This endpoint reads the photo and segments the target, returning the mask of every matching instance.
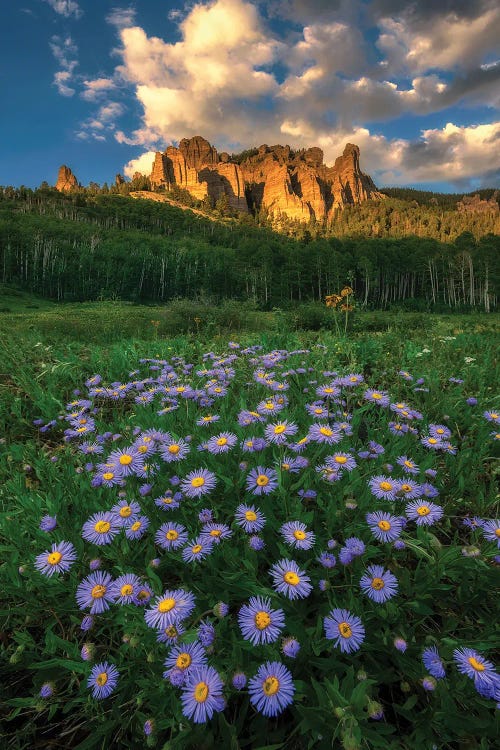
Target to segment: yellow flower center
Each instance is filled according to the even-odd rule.
[[[401,484],[401,490],[404,492],[410,492],[412,489],[411,485],[407,484],[403,484],[402,486]]]
[[[335,462],[339,464],[344,464],[347,462],[347,458],[344,456],[336,456],[335,458]]]
[[[430,509],[429,507],[424,505],[417,508],[417,514],[420,516],[425,516],[429,514],[430,513]]]
[[[404,464],[405,466],[409,468],[413,468],[414,466],[413,462],[406,460],[405,459]]]
[[[245,512],[245,519],[248,521],[253,521],[257,520],[257,514],[253,511],[250,510]]]
[[[202,703],[206,701],[209,693],[209,689],[208,685],[204,681],[200,681],[195,687],[194,692],[194,697],[196,701]]]
[[[391,483],[385,481],[381,481],[379,485],[380,489],[384,491],[389,491],[393,488]]]
[[[375,391],[372,395],[372,398],[377,400],[382,398],[382,395],[380,393],[376,392]]]
[[[269,479],[266,475],[262,474],[259,474],[256,480],[256,484],[259,486],[265,486],[269,483]]]
[[[287,471],[291,470],[290,469],[290,464],[285,462],[286,463],[282,463],[281,466],[282,470]]]
[[[119,463],[122,465],[129,465],[132,461],[133,460],[131,455],[129,454],[122,454],[119,459]]]
[[[218,446],[223,446],[227,444],[227,438],[223,437],[220,437],[216,442]]]
[[[325,427],[321,427],[319,430],[320,433],[325,436],[331,436],[333,435],[333,431],[329,428]]]
[[[266,409],[269,410],[273,410],[275,409],[275,405],[272,403],[266,403],[265,406]]]
[[[121,596],[130,596],[133,592],[133,586],[130,584],[125,584],[121,587],[120,592]]]
[[[210,536],[215,537],[220,537],[222,533],[223,532],[219,529],[212,529],[210,532]]]
[[[338,630],[340,635],[344,638],[348,638],[352,636],[352,631],[350,625],[346,622],[345,621],[338,624]]]
[[[389,531],[391,528],[391,523],[386,520],[380,520],[377,524],[379,528],[383,531]]]
[[[119,511],[119,515],[123,518],[127,518],[128,517],[132,514],[132,510],[131,506],[126,505],[126,506],[121,507]]]
[[[137,521],[133,523],[131,527],[130,527],[133,532],[137,531],[141,528],[142,524],[140,521]]]
[[[286,426],[282,424],[278,425],[274,428],[274,433],[277,434],[281,434],[286,430]]]
[[[159,602],[158,611],[161,613],[165,613],[170,611],[174,608],[176,604],[176,600],[173,598],[169,597]]]
[[[139,449],[137,449],[140,454],[142,454],[146,453],[148,448],[147,447],[146,445],[142,445],[137,448]]]
[[[380,590],[384,588],[385,584],[384,580],[381,578],[375,577],[374,579],[373,577],[371,584],[372,588],[376,590]]]
[[[170,504],[173,502],[173,498],[169,496],[167,496],[163,498],[162,497],[161,502],[164,504]]]
[[[263,611],[258,611],[255,616],[255,625],[259,630],[263,630],[268,627],[271,623],[271,618],[267,612]]]
[[[308,442],[308,437],[306,436],[298,441],[298,445],[302,445]]]
[[[485,670],[485,666],[479,662],[473,657],[469,657],[468,660],[469,664],[473,667],[474,670],[481,672]]]
[[[298,575],[294,572],[293,571],[289,571],[284,574],[283,579],[286,583],[295,586],[299,584],[300,583],[300,579]]]
[[[249,412],[251,416],[258,417],[260,416],[258,412],[252,411]]]
[[[206,483],[204,478],[200,476],[201,477],[196,477],[192,479],[191,483],[192,487],[193,487],[197,488],[202,486]]]
[[[57,565],[60,561],[62,558],[62,554],[58,551],[57,551],[50,553],[47,557],[47,562],[51,565]]]
[[[106,472],[102,474],[104,480],[108,481],[114,478],[114,473],[112,472]]]
[[[496,420],[497,418],[498,420],[499,415],[496,413],[490,413],[491,418]]]
[[[168,452],[174,455],[178,453],[180,449],[180,446],[176,444],[174,444],[168,447]]]
[[[319,415],[323,413],[324,410],[321,408],[316,408],[314,411],[314,413]]]
[[[168,540],[172,541],[177,539],[179,535],[177,531],[173,529],[171,529],[166,532],[165,536]]]
[[[106,672],[102,672],[97,675],[96,679],[96,683],[97,685],[102,687],[106,684],[108,680],[108,676]]]
[[[191,665],[192,659],[189,653],[183,652],[178,655],[176,662],[176,667],[183,669],[187,669]]]
[[[297,530],[293,532],[293,536],[298,540],[302,540],[306,538],[306,533],[302,530]]]
[[[496,534],[494,535],[500,538],[500,528],[496,528],[494,533]]]
[[[94,529],[97,533],[102,534],[106,533],[109,531],[111,524],[107,521],[100,520],[95,524]]]
[[[195,554],[199,554],[202,550],[202,546],[198,544],[192,547],[192,553]]]
[[[358,378],[354,376],[351,376],[349,379],[350,382],[357,382]]]
[[[166,635],[170,638],[176,638],[178,634],[177,630],[175,626],[176,625],[170,625],[164,631]]]
[[[430,437],[428,440],[428,441],[430,444],[434,444],[438,443],[438,440],[436,438]]]
[[[94,599],[99,599],[103,597],[106,591],[106,586],[101,585],[97,585],[92,588],[91,593],[91,597]]]
[[[266,696],[270,696],[274,695],[278,692],[280,687],[280,683],[278,679],[274,676],[270,676],[262,683],[262,687],[263,691]]]

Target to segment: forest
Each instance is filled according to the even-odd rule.
[[[0,281],[60,301],[120,299],[138,302],[162,302],[178,298],[205,299],[216,304],[225,299],[251,301],[261,309],[288,308],[299,302],[323,301],[325,296],[341,289],[347,282],[354,288],[356,304],[367,309],[450,310],[494,310],[498,302],[500,279],[498,214],[491,212],[465,213],[434,203],[391,197],[380,203],[370,202],[344,209],[329,228],[283,221],[282,232],[275,231],[264,217],[226,217],[221,207],[204,217],[168,204],[131,198],[116,191],[82,189],[66,195],[45,186],[35,191],[25,188],[0,188]]]

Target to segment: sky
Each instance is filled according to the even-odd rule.
[[[235,0],[136,0],[126,4],[117,0],[14,0],[0,4],[0,185],[39,186],[43,180],[55,185],[59,165],[68,164],[81,184],[113,182],[117,173],[131,177],[136,170],[149,175],[155,152],[184,138],[201,134],[221,151],[237,152],[260,144],[288,144],[293,148],[322,147],[326,164],[331,165],[349,141],[361,149],[361,167],[380,186],[405,186],[449,192],[464,192],[483,187],[500,187],[500,3],[496,0]]]

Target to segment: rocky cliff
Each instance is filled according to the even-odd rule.
[[[323,164],[323,151],[316,147],[292,152],[289,146],[262,146],[252,150],[241,159],[233,159],[225,152],[219,154],[211,144],[200,136],[181,140],[178,148],[171,146],[164,152],[157,152],[150,178],[153,188],[163,186],[168,190],[176,185],[202,201],[206,196],[214,202],[225,195],[230,208],[241,212],[266,210],[275,217],[285,214],[288,218],[302,221],[330,219],[334,209],[372,199],[383,200],[370,177],[361,171],[359,161],[360,151],[356,145],[347,144],[342,155],[338,157],[331,168]]]
[[[56,189],[62,192],[66,192],[70,190],[79,186],[78,182],[75,176],[70,168],[66,165],[62,165],[59,169],[57,182],[56,183]]]
[[[464,196],[461,201],[457,202],[457,210],[462,213],[483,213],[490,212],[499,213],[500,209],[498,201],[499,195],[499,191],[495,191],[493,195],[490,199],[481,199],[480,195],[476,194],[473,196]]]

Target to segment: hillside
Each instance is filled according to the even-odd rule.
[[[338,226],[345,232],[336,238],[315,224],[289,223],[286,236],[271,230],[261,216],[256,224],[249,216],[221,222],[163,202],[136,200],[121,195],[92,195],[83,191],[65,194],[52,190],[33,191],[7,189],[0,191],[0,255],[1,281],[53,299],[75,301],[117,298],[126,300],[159,302],[181,297],[219,302],[224,299],[248,300],[263,309],[293,306],[294,302],[320,301],[349,282],[355,290],[357,303],[367,307],[386,308],[397,305],[410,309],[492,309],[497,303],[500,281],[499,257],[500,237],[491,233],[482,235],[484,214],[472,217],[456,212],[442,212],[450,223],[440,225],[448,241],[444,243],[429,235],[433,230],[431,219],[439,209],[416,208],[391,198],[384,202],[384,215],[380,214],[380,205],[370,202],[341,211]],[[404,236],[404,221],[412,217],[421,236]],[[372,233],[363,237],[362,227],[371,223]],[[473,226],[477,229],[477,236],[463,230]],[[374,222],[384,231],[377,236]]]

